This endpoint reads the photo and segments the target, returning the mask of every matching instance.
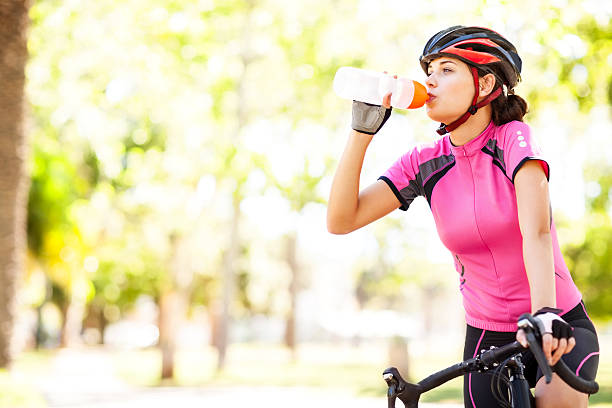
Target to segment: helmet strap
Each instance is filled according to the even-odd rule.
[[[443,135],[454,130],[466,121],[467,121],[470,116],[475,114],[478,109],[488,104],[498,97],[503,92],[501,87],[496,88],[490,95],[479,103],[476,103],[479,96],[479,90],[478,73],[476,67],[471,67],[471,70],[474,81],[475,89],[475,94],[471,105],[467,112],[463,114],[460,118],[448,125],[441,123],[437,131],[438,135]]]

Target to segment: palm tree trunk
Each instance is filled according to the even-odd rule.
[[[245,181],[236,180],[236,188],[232,196],[233,210],[231,219],[229,244],[221,271],[222,287],[221,299],[213,304],[213,317],[212,324],[213,343],[218,349],[217,371],[224,370],[229,339],[231,312],[231,304],[235,291],[236,261],[238,257],[240,242],[239,226],[241,217],[240,207],[242,200],[241,188]],[[251,30],[250,21],[255,5],[255,0],[247,0],[241,37],[242,45],[241,58],[245,67],[244,71],[247,71],[252,59],[250,46]],[[244,72],[238,82],[238,99],[236,129],[232,139],[238,144],[240,131],[246,126],[247,122],[246,88],[247,84],[246,76]]]
[[[0,163],[2,167],[0,173],[0,367],[8,367],[11,361],[11,343],[15,314],[15,296],[17,279],[24,266],[24,259],[26,243],[26,203],[29,184],[25,172],[25,163],[27,155],[27,146],[24,128],[24,99],[25,68],[27,57],[27,48],[26,43],[28,20],[28,3],[24,0],[0,0]]]
[[[297,238],[295,232],[286,236],[286,260],[291,273],[289,285],[290,304],[286,320],[285,337],[285,344],[290,349],[293,362],[297,360],[297,335],[296,331],[297,327],[296,319],[297,311],[297,300],[299,285],[299,267],[296,254],[297,250]]]
[[[222,282],[223,286],[222,291],[220,317],[217,322],[216,343],[218,351],[217,370],[220,371],[224,369],[226,360],[226,356],[229,340],[229,327],[231,316],[231,305],[234,295],[236,258],[238,258],[239,238],[240,206],[240,200],[234,195],[233,214],[231,225],[229,247],[226,254],[222,274]]]
[[[174,378],[174,369],[176,346],[176,332],[178,329],[178,320],[180,315],[179,296],[175,290],[170,290],[161,295],[159,307],[159,345],[162,356],[162,361],[161,376],[162,380],[169,380]]]
[[[85,316],[86,304],[86,299],[79,295],[72,293],[70,296],[70,300],[67,306],[64,318],[65,318],[62,330],[62,338],[61,343],[63,347],[73,347],[82,343],[81,333],[83,329],[83,320]]]
[[[168,267],[168,271],[170,275],[170,282],[164,289],[161,294],[159,304],[159,345],[162,356],[162,365],[161,376],[162,380],[170,380],[174,378],[175,358],[177,350],[177,338],[179,330],[184,320],[188,306],[188,287],[192,280],[191,271],[186,261],[181,248],[183,240],[174,232],[170,238],[172,253]]]

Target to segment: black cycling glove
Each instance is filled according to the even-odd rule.
[[[391,108],[384,108],[383,106],[357,101],[353,101],[352,110],[352,129],[362,133],[373,135],[378,132],[389,118],[392,110]]]
[[[554,338],[561,339],[563,338],[568,339],[573,337],[573,328],[558,315],[563,310],[548,307],[544,307],[539,310],[533,315],[539,323],[539,328],[542,335],[546,333],[551,333]]]

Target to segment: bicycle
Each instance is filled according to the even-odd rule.
[[[394,408],[397,397],[404,403],[406,408],[418,408],[418,400],[422,394],[443,384],[452,379],[470,372],[479,372],[494,371],[494,375],[497,380],[492,382],[501,407],[518,408],[535,408],[535,400],[531,394],[528,382],[524,375],[524,364],[522,360],[522,353],[526,348],[516,341],[500,347],[482,351],[476,357],[468,359],[430,375],[416,384],[406,382],[395,367],[390,367],[383,372],[383,378],[386,382],[388,387],[388,408]],[[566,383],[575,389],[584,393],[593,394],[599,390],[599,385],[594,381],[588,381],[574,374],[561,359],[552,367],[548,365],[541,347],[541,336],[538,323],[531,314],[526,313],[520,316],[517,326],[525,331],[529,347],[545,377],[546,383],[550,383],[552,376],[552,372],[556,372]],[[507,390],[502,392],[502,385],[507,385]],[[508,372],[507,376],[504,371]]]

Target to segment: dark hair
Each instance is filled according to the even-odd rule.
[[[513,93],[509,93],[506,97],[503,93],[500,96],[491,102],[492,118],[495,125],[499,126],[512,121],[523,121],[524,116],[528,110],[527,102],[521,97]]]
[[[496,79],[494,89],[501,87],[503,91],[498,97],[491,102],[492,120],[497,127],[512,121],[523,121],[523,117],[528,111],[528,106],[526,101],[520,96],[515,94],[513,88],[509,89],[503,85],[504,81],[502,80],[503,76],[501,68],[498,64],[492,64],[487,69],[477,68],[480,77],[492,72]]]

